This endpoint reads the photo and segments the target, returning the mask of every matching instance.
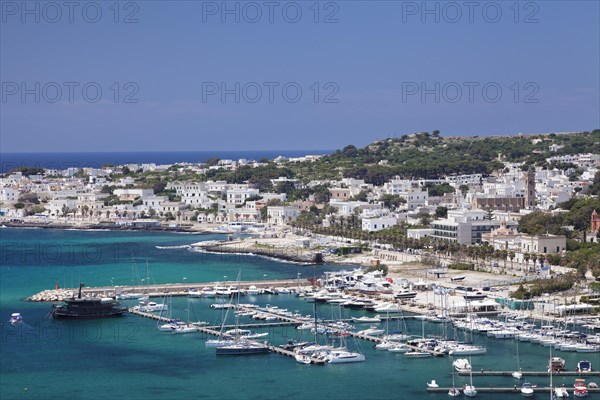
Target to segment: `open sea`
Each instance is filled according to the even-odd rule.
[[[132,163],[142,164],[140,163],[170,164],[183,162],[194,163],[201,163],[212,157],[223,159],[228,159],[236,161],[240,159],[259,160],[263,158],[273,159],[279,156],[290,157],[298,157],[308,155],[330,154],[332,150],[273,150],[251,151],[221,151],[171,151],[119,152],[53,152],[45,153],[41,152],[33,153],[22,152],[6,153],[0,153],[0,173],[5,173],[15,168],[25,166],[53,169],[81,168],[86,167],[99,168],[106,164],[120,165]]]
[[[281,262],[253,256],[216,255],[193,252],[182,246],[204,240],[219,239],[223,236],[139,232],[89,231],[2,228],[0,232],[1,245],[0,284],[0,399],[250,399],[447,399],[447,393],[427,394],[425,384],[434,378],[441,386],[452,386],[451,358],[409,359],[402,355],[374,350],[372,342],[348,342],[349,347],[362,350],[368,360],[364,363],[319,366],[301,365],[290,358],[275,354],[248,356],[216,357],[214,349],[205,349],[203,334],[175,335],[156,331],[156,321],[131,315],[113,319],[77,321],[54,321],[49,317],[50,303],[25,303],[24,298],[45,289],[53,289],[57,281],[63,287],[74,287],[80,281],[90,286],[143,284],[148,275],[152,283],[197,282],[234,280],[240,270],[242,280],[297,278],[299,272],[302,279],[344,267],[329,265],[314,267]],[[497,340],[474,334],[473,342],[487,346],[489,353],[471,358],[474,369],[512,370],[516,368],[516,343],[511,340]],[[172,316],[218,324],[223,320],[220,311],[208,307],[216,299],[191,299],[177,297],[172,299]],[[313,305],[289,294],[247,296],[240,301],[267,304],[311,314]],[[522,342],[519,347],[522,370],[544,370],[548,359],[548,347]],[[309,335],[288,327],[268,328],[270,342],[280,344],[292,339],[310,339]],[[508,377],[475,377],[474,386],[513,386],[517,381]],[[571,371],[579,359],[589,358],[597,369],[600,365],[597,354],[560,353]],[[405,323],[390,323],[389,329],[421,335],[421,321],[410,320]],[[339,315],[339,308],[321,304],[317,314],[324,319]],[[7,323],[12,312],[22,312],[25,323],[17,328]],[[495,400],[522,397],[515,394],[480,394],[476,398]],[[441,325],[425,323],[426,334],[441,334]],[[543,387],[549,384],[548,377],[533,377],[528,380]],[[555,378],[555,383],[571,386],[575,378]],[[362,311],[344,312],[344,317],[367,315]],[[466,384],[468,377],[456,376],[457,387]],[[536,394],[535,399],[548,398],[548,395]]]

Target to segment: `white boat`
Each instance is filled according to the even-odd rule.
[[[465,385],[464,389],[463,390],[464,395],[468,397],[475,397],[477,394],[477,392],[474,386],[470,385]]]
[[[399,313],[403,311],[400,308],[397,304],[387,304],[374,308],[374,312],[379,313]]]
[[[269,352],[269,348],[267,344],[253,341],[245,340],[234,340],[234,343],[216,347],[216,355],[235,355],[258,354],[265,353]]]
[[[450,350],[448,354],[453,356],[468,355],[475,355],[488,353],[486,348],[482,346],[467,345],[463,345],[454,348]]]
[[[557,398],[564,399],[569,397],[569,394],[566,388],[564,387],[555,387],[554,390],[555,395]]]
[[[430,388],[438,388],[439,386],[435,380],[430,381],[432,382],[427,383],[427,387]]]
[[[295,359],[298,363],[305,364],[311,364],[311,358],[309,355],[301,354],[297,354],[295,355]]]
[[[348,363],[361,362],[365,362],[365,356],[360,353],[344,351],[335,350],[330,353],[328,357],[328,362],[331,364]]]
[[[162,303],[159,304],[155,302],[148,302],[140,305],[136,307],[138,307],[139,311],[146,312],[155,312],[168,310],[168,306],[166,304]]]
[[[477,391],[473,385],[472,374],[471,361],[469,358],[469,384],[465,386],[463,390],[463,394],[468,397],[474,397],[477,395]]]
[[[247,294],[250,295],[257,295],[261,293],[261,292],[256,286],[252,285],[246,291]]]
[[[375,345],[375,349],[380,350],[387,350],[399,344],[389,341],[382,341],[382,342]]]
[[[381,322],[381,318],[378,316],[373,317],[363,316],[363,317],[356,318],[358,317],[352,317],[353,322],[358,323],[379,323]]]
[[[388,348],[388,351],[394,353],[407,353],[410,349],[409,347],[403,344],[396,344],[392,347]]]
[[[521,391],[522,396],[527,397],[531,397],[534,395],[534,391],[533,387],[531,383],[526,382],[522,384]]]
[[[406,352],[405,355],[405,356],[413,358],[424,358],[431,357],[431,353],[427,352],[419,351],[414,351],[410,352]]]
[[[359,334],[371,336],[379,336],[385,333],[385,329],[381,329],[374,325],[373,324],[370,328],[357,332]]]
[[[18,324],[22,322],[23,320],[23,319],[20,313],[12,313],[9,322],[14,325],[14,324]]]
[[[230,344],[234,344],[236,342],[232,339],[210,339],[212,340],[207,340],[204,345],[208,348],[230,345]]]
[[[454,387],[449,390],[448,395],[451,397],[456,397],[460,396],[461,393],[459,389]]]
[[[175,327],[172,329],[172,333],[177,334],[182,334],[198,332],[198,328],[196,326],[189,324],[185,324],[183,325],[179,325]]]
[[[472,369],[471,365],[467,359],[456,359],[452,364],[454,368],[457,372],[468,372]]]
[[[122,293],[116,296],[116,300],[127,300],[138,299],[142,299],[147,296],[143,293]]]

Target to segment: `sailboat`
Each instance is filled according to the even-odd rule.
[[[176,324],[172,329],[172,333],[177,334],[181,334],[197,332],[198,328],[191,323],[190,318],[190,299],[188,296],[187,303],[187,324]]]
[[[131,260],[132,274],[132,284],[131,293],[122,293],[116,296],[116,300],[124,300],[139,299],[143,299],[147,296],[143,293],[135,293],[135,264],[132,256]]]
[[[471,367],[470,374],[470,381],[469,385],[465,385],[464,389],[463,390],[464,395],[468,397],[475,397],[477,394],[477,392],[474,386],[473,387],[472,374],[472,369]],[[469,360],[471,364],[471,359],[469,359]]]
[[[460,390],[455,387],[455,372],[453,367],[452,370],[452,388],[449,390],[448,395],[452,397],[458,397],[460,394]]]
[[[233,343],[228,344],[216,347],[216,355],[238,355],[261,354],[270,352],[267,342],[262,343],[244,338],[240,337],[239,332],[239,315],[235,314],[235,332]],[[241,271],[237,278],[237,288],[236,292],[237,304],[239,307],[239,292],[240,294],[239,286]]]
[[[346,363],[363,362],[366,360],[364,354],[357,352],[351,352],[346,350],[346,339],[345,335],[340,335],[340,347],[330,351],[327,357],[329,363],[332,364]],[[340,307],[340,318],[341,316],[341,305]]]
[[[517,351],[516,355],[517,359],[517,370],[513,372],[511,374],[513,378],[518,379],[522,379],[523,374],[522,374],[520,366],[519,347],[519,340],[516,340],[516,345]]]

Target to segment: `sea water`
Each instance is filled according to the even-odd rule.
[[[191,251],[186,245],[203,240],[223,239],[222,235],[194,235],[167,233],[20,229],[4,228],[0,230],[1,245],[0,290],[0,399],[41,399],[58,398],[81,399],[258,399],[446,399],[447,393],[426,393],[426,383],[434,379],[442,386],[452,386],[451,357],[411,359],[403,355],[374,350],[372,342],[348,339],[347,347],[362,351],[368,360],[364,363],[318,366],[298,364],[294,359],[276,354],[245,356],[216,356],[214,348],[206,348],[203,341],[210,338],[200,333],[176,335],[157,331],[156,321],[132,315],[114,319],[72,321],[52,320],[49,313],[52,304],[24,302],[24,298],[45,289],[54,288],[57,281],[61,287],[75,287],[80,280],[88,286],[120,285],[126,287],[145,284],[148,277],[151,283],[234,281],[239,271],[243,280],[282,279],[305,279],[342,266],[304,266],[251,256],[206,254]],[[515,341],[490,339],[475,333],[472,340],[489,348],[487,355],[472,356],[473,369],[514,370],[517,364]],[[171,317],[220,324],[224,319],[224,311],[209,308],[210,304],[224,300],[174,297],[154,300],[171,304]],[[240,301],[273,306],[312,315],[314,305],[290,294],[245,296]],[[547,364],[548,348],[529,343],[519,343],[520,365],[523,370],[544,370]],[[443,333],[442,325],[410,320],[393,322],[383,328],[418,335],[439,335]],[[269,333],[268,340],[276,345],[292,340],[312,340],[312,334],[286,326],[256,330]],[[366,311],[342,310],[337,306],[318,304],[317,316],[324,319],[368,315]],[[520,382],[508,377],[475,377],[474,386],[512,386]],[[598,356],[569,353],[556,353],[566,360],[568,369],[573,370],[578,360]],[[25,322],[16,328],[7,322],[12,312],[21,312]],[[477,398],[492,400],[521,397],[513,394],[481,394]],[[548,386],[548,377],[528,377],[530,382]],[[572,385],[574,378],[556,378],[554,383]],[[468,377],[456,376],[456,386],[468,383]],[[240,318],[240,323],[256,322],[248,318]],[[226,323],[234,323],[230,312]],[[447,333],[453,335],[452,329],[447,327]],[[600,360],[590,360],[598,366]]]

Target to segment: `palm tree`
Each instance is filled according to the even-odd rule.
[[[510,260],[511,264],[511,270],[515,269],[514,268],[513,265],[513,261],[516,255],[514,251],[512,251],[512,250],[508,252],[508,256]]]

